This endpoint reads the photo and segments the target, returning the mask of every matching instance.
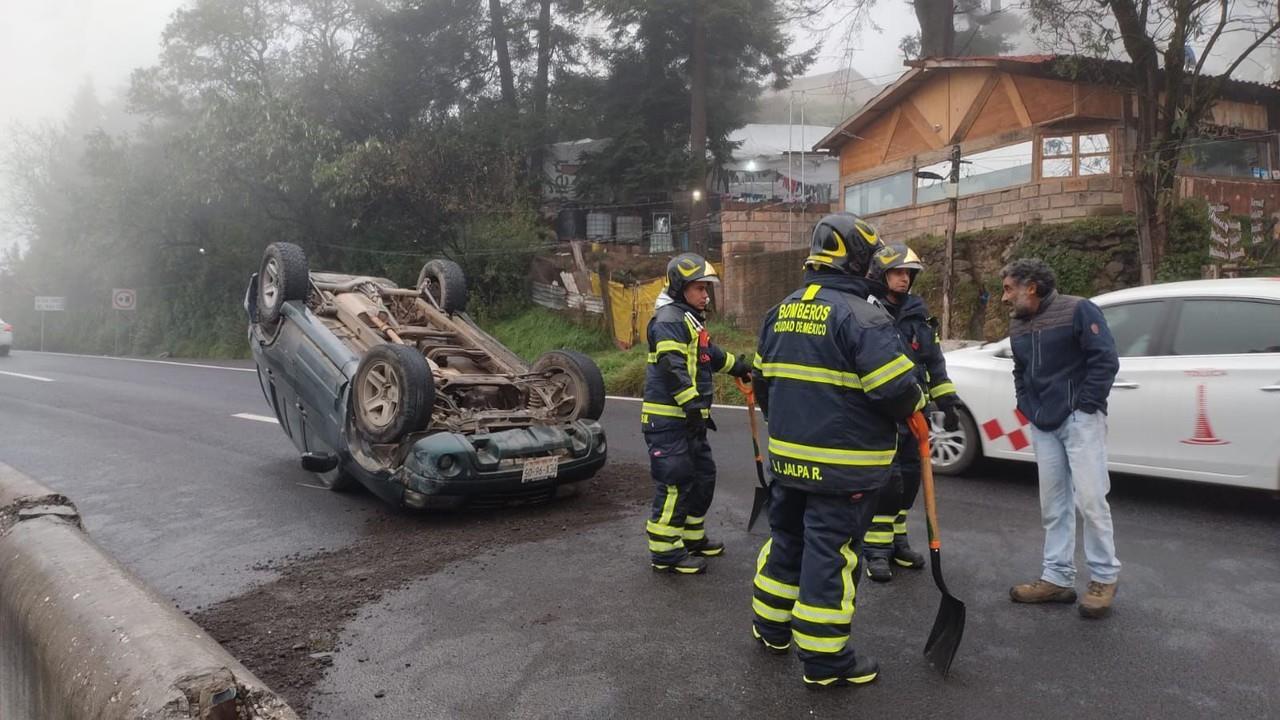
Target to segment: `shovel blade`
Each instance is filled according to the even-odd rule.
[[[769,505],[770,494],[768,489],[761,487],[757,487],[754,492],[753,501],[748,523],[747,530],[751,531],[765,507]]]
[[[948,672],[962,639],[965,624],[966,610],[964,603],[950,594],[943,594],[935,621],[926,643],[924,653],[929,662],[945,676]]]

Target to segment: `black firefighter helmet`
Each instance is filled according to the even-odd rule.
[[[860,277],[866,274],[873,254],[883,245],[874,227],[852,213],[840,212],[824,216],[814,227],[809,255],[804,262],[806,268],[828,267],[844,273]]]
[[[904,244],[892,244],[879,249],[874,255],[867,274],[868,278],[878,283],[885,284],[886,273],[891,270],[901,268],[909,270],[909,279],[908,290],[913,286],[917,276],[923,268],[923,264],[916,253]]]
[[[715,283],[719,283],[720,279],[713,265],[700,255],[693,253],[683,253],[673,258],[668,264],[666,272],[666,293],[674,300],[684,302],[684,290],[690,283],[700,281]]]

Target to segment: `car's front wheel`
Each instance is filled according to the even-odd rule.
[[[372,346],[361,360],[353,380],[353,411],[357,429],[372,443],[394,443],[406,434],[425,429],[430,420],[435,396],[434,380],[426,360],[419,352],[407,346],[387,343]]]
[[[932,463],[934,471],[939,474],[956,475],[961,474],[970,468],[979,456],[980,442],[978,437],[976,424],[966,409],[956,408],[960,427],[955,431],[947,431],[942,424],[941,412],[930,414]]]
[[[533,365],[533,371],[544,375],[559,387],[559,395],[564,398],[573,397],[573,403],[564,402],[561,408],[565,419],[569,420],[586,419],[599,419],[603,412],[605,401],[605,388],[601,370],[590,357],[572,350],[555,350],[543,354]]]

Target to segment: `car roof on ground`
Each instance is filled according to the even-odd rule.
[[[1190,297],[1251,297],[1280,300],[1280,276],[1266,278],[1238,278],[1184,281],[1128,288],[1100,295],[1093,298],[1096,302],[1111,303],[1125,301]]]

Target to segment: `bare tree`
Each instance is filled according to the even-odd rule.
[[[1065,42],[1076,51],[1107,58],[1128,60],[1131,66],[1126,79],[1134,90],[1136,139],[1132,154],[1142,282],[1151,284],[1167,243],[1168,222],[1175,200],[1175,179],[1185,142],[1195,136],[1221,94],[1223,85],[1260,46],[1280,30],[1275,0],[1030,0],[1031,15],[1038,29],[1053,30],[1053,50]],[[1222,55],[1224,37],[1244,35],[1243,46]],[[1198,39],[1205,39],[1197,60],[1187,49]],[[1211,58],[1224,69],[1210,76],[1204,71]]]

